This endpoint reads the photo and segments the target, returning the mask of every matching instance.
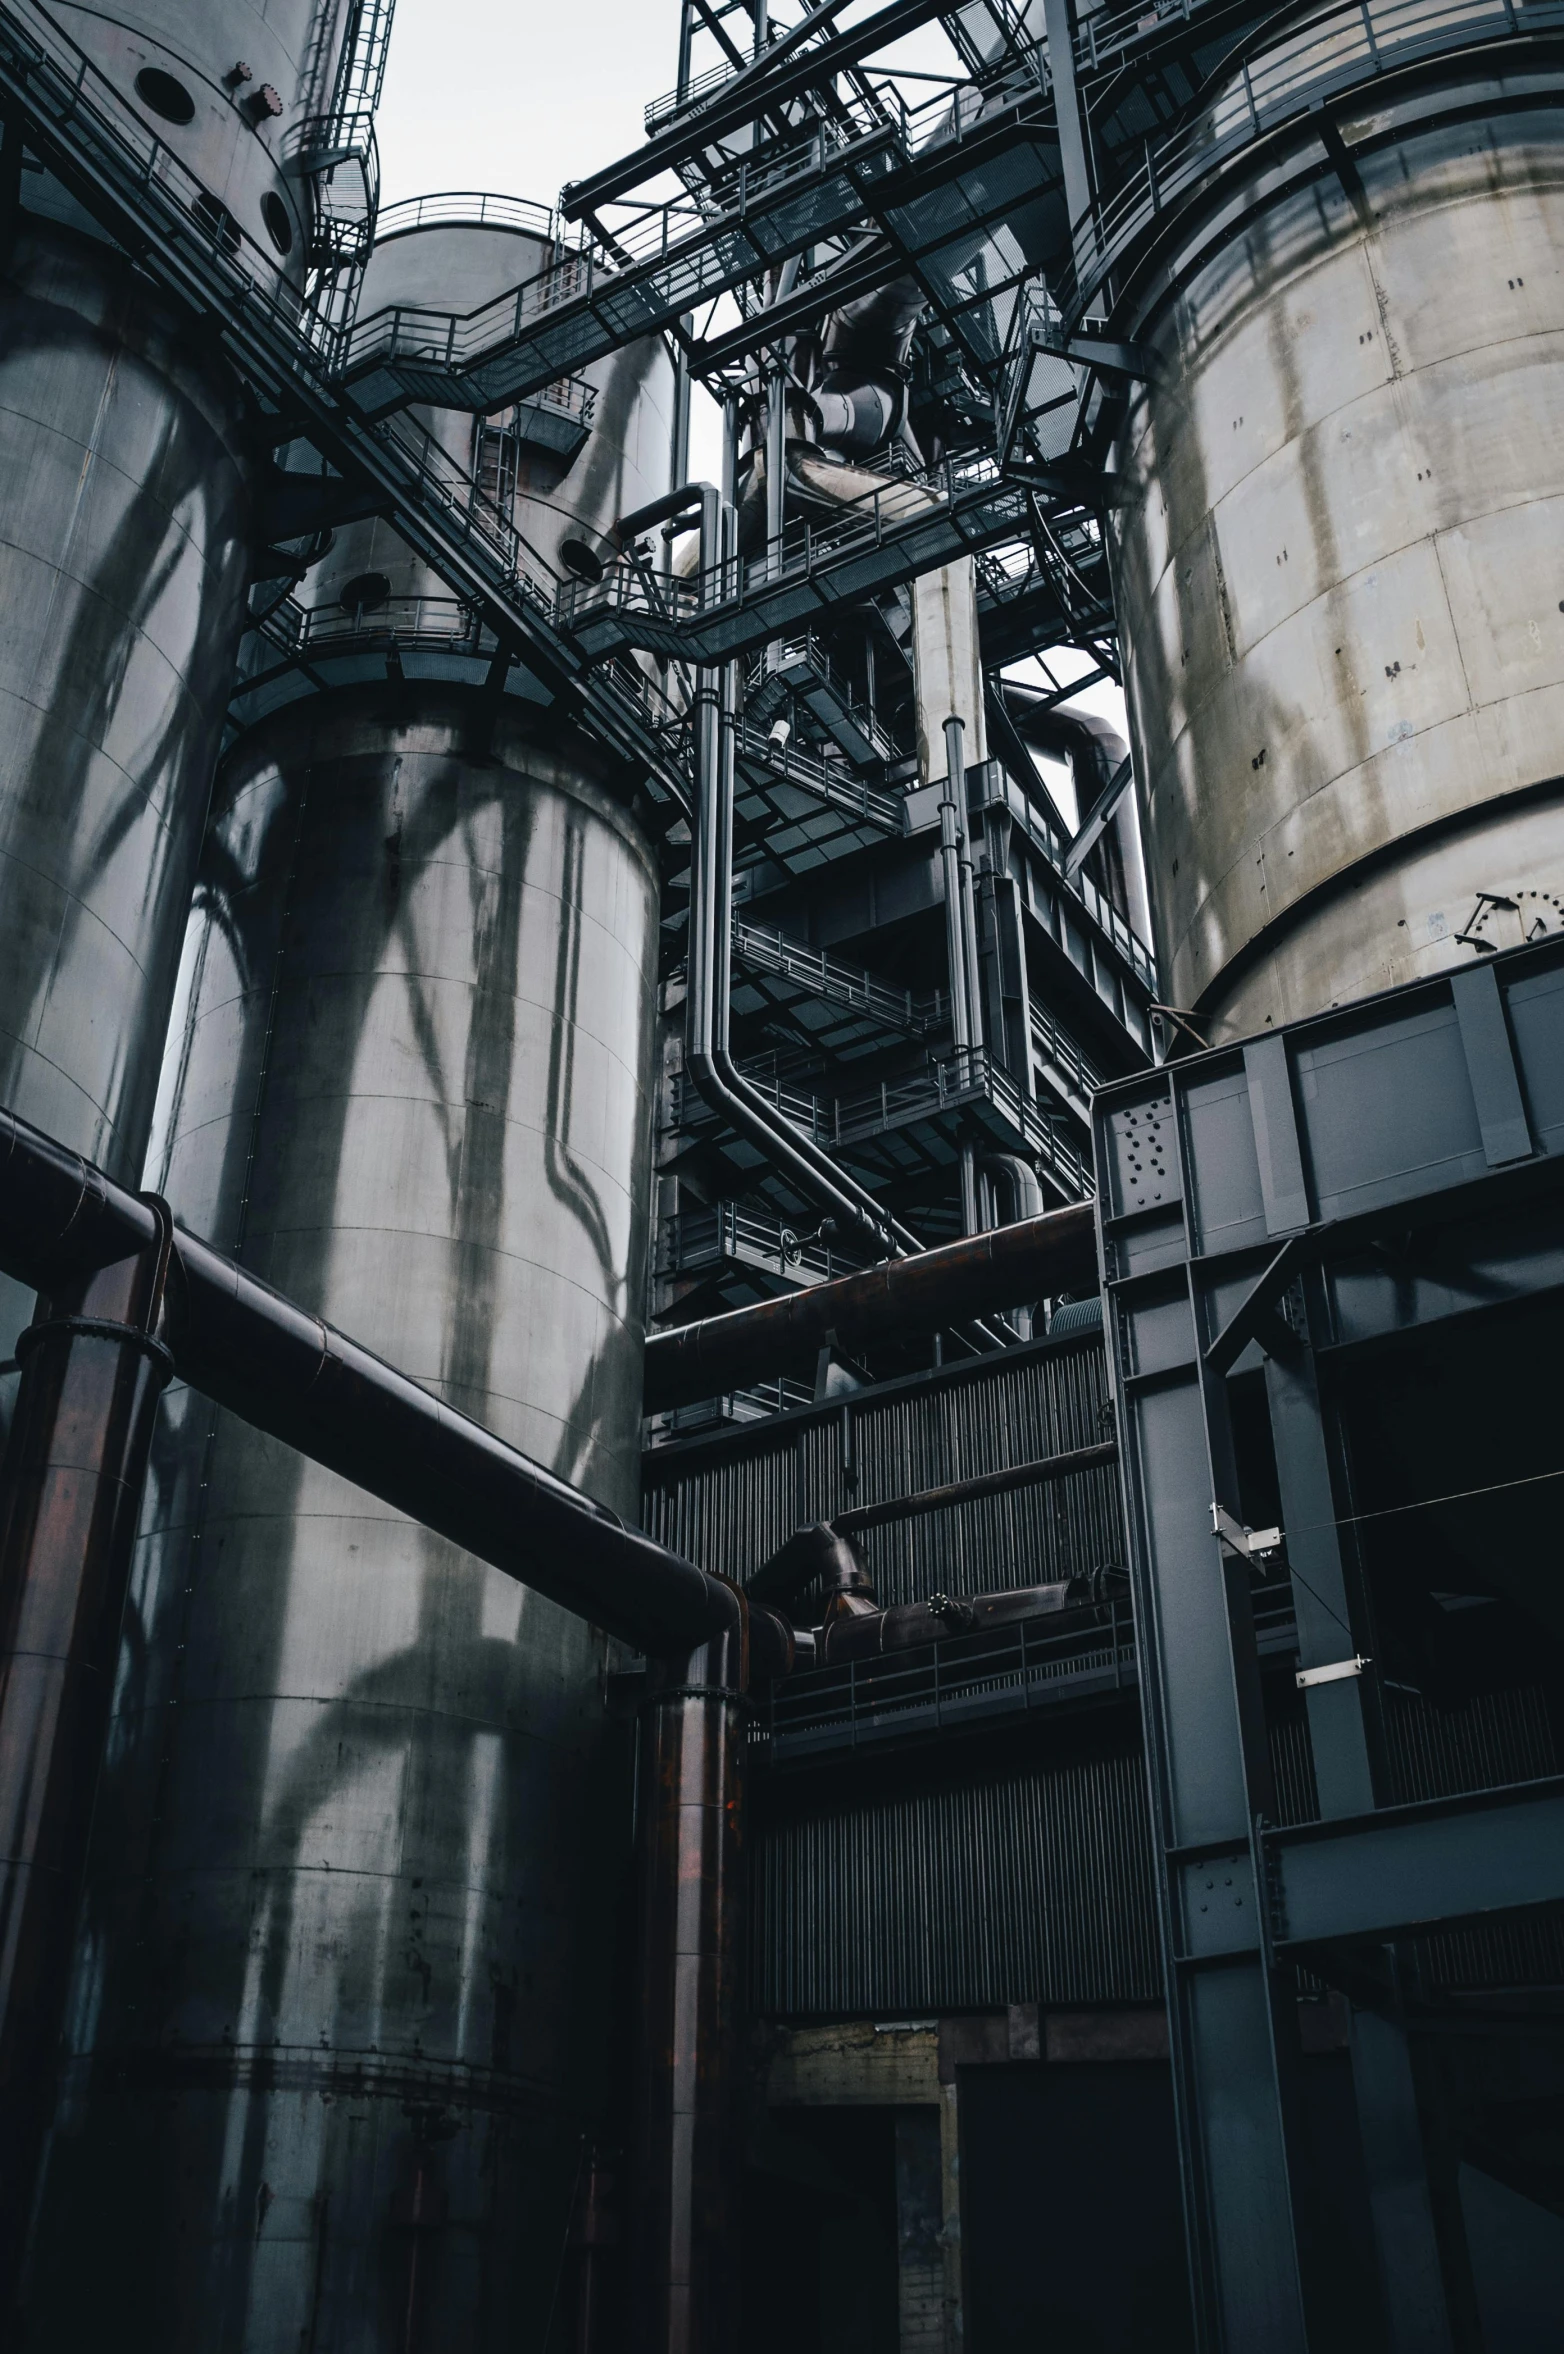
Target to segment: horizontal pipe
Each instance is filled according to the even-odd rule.
[[[650,1653],[681,1654],[735,1622],[739,1604],[731,1588],[649,1538],[200,1240],[175,1230],[161,1339],[180,1379],[325,1467],[592,1623]],[[154,1207],[8,1112],[0,1111],[0,1272],[44,1293],[147,1247],[158,1233]]]
[[[834,1514],[831,1525],[842,1535],[851,1536],[881,1525],[928,1514],[953,1506],[1050,1482],[1083,1470],[1107,1466],[1118,1460],[1117,1442],[1107,1441],[955,1482]]]
[[[645,1408],[653,1412],[715,1396],[773,1375],[787,1365],[813,1356],[832,1339],[845,1351],[912,1335],[932,1333],[1023,1301],[1097,1286],[1094,1204],[1075,1204],[1011,1226],[997,1228],[785,1297],[657,1334],[646,1345]]]

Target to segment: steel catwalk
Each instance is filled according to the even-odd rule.
[[[268,2354],[541,2343],[563,2252],[573,2180],[606,2059],[604,1966],[627,1816],[601,1709],[602,1640],[562,1611],[182,1390],[173,1392],[130,1614],[72,2006],[67,2075],[35,2271],[33,2341],[55,2346],[116,2319],[123,2343]],[[178,1216],[507,1438],[627,1514],[635,1511],[657,894],[651,857],[584,746],[511,704],[481,741],[473,698],[388,688],[298,705],[243,742],[224,769],[203,868],[161,1177]],[[85,2200],[106,2222],[101,2266],[60,2261]]]
[[[1222,216],[1235,224],[1218,251],[1170,263],[1165,292],[1134,327],[1159,369],[1154,385],[1137,389],[1119,452],[1125,502],[1112,511],[1115,571],[1165,997],[1207,1015],[1213,1039],[1255,1030],[1471,959],[1465,933],[1494,948],[1563,923],[1564,615],[1556,547],[1564,496],[1564,273],[1564,114],[1546,76],[1521,91],[1480,82],[1471,66],[1470,109],[1439,128],[1340,106],[1346,176],[1287,181],[1275,162],[1235,173]]]

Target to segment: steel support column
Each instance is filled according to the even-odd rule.
[[[1392,1800],[1385,1759],[1381,1678],[1370,1605],[1355,1555],[1342,1541],[1352,1501],[1339,1433],[1322,1398],[1312,1341],[1329,1334],[1325,1286],[1316,1267],[1296,1284],[1301,1331],[1276,1316],[1267,1328],[1266,1394],[1293,1593],[1300,1673],[1362,1661],[1358,1672],[1303,1685],[1319,1812],[1326,1821],[1361,1814]],[[1392,2354],[1451,2354],[1454,2347],[1405,2028],[1390,2006],[1384,2016],[1358,2012],[1351,2042],[1353,2081]],[[1283,1241],[1308,1225],[1307,1189],[1284,1040],[1273,1035],[1244,1049],[1250,1101],[1262,1106],[1268,1183],[1263,1188],[1269,1237]],[[1387,1988],[1398,1989],[1401,1976],[1393,1952],[1384,1955]]]
[[[1379,1673],[1367,1603],[1359,1577],[1348,1574],[1339,1523],[1350,1507],[1339,1457],[1321,1400],[1312,1348],[1301,1335],[1294,1350],[1267,1358],[1265,1378],[1284,1529],[1292,1580],[1300,1672],[1363,1658],[1362,1672],[1304,1687],[1320,1817],[1330,1819],[1362,1814],[1391,1798],[1383,1763]],[[1355,2010],[1351,2043],[1353,2082],[1392,2354],[1452,2354],[1452,2334],[1405,2027],[1391,2008],[1384,2014]],[[1311,1329],[1324,1314],[1323,1288],[1316,1274],[1304,1286]],[[1394,1955],[1385,1951],[1387,1987],[1400,1985]]]
[[[1213,1532],[1212,1494],[1235,1494],[1224,1383],[1204,1370],[1200,1299],[1187,1269],[1144,1300],[1110,1299],[1109,1359],[1115,1362],[1132,1559],[1144,1729],[1154,1822],[1161,1846],[1161,1906],[1177,2122],[1199,2344],[1214,2354],[1306,2354],[1306,2331],[1291,2130],[1295,2006],[1291,1974],[1270,1965],[1265,1888],[1255,1857],[1255,1821],[1275,1813],[1246,1562],[1229,1554]]]
[[[163,1203],[146,1203],[142,1247],[40,1295],[35,1320],[21,1336],[22,1381],[0,1478],[0,2317],[12,2311],[40,2151],[52,2104],[55,2063],[92,1813],[109,1713],[121,1623],[158,1400],[172,1370],[172,1357],[158,1337],[173,1227]]]

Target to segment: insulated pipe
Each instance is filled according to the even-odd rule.
[[[831,1335],[845,1351],[927,1333],[1037,1297],[1095,1288],[1097,1280],[1095,1205],[1082,1202],[1021,1223],[1002,1227],[800,1292],[651,1336],[646,1347],[644,1405],[648,1413],[702,1400],[765,1377],[795,1362],[812,1360]]]
[[[93,1805],[107,1730],[122,1620],[158,1400],[173,1368],[168,1351],[156,1338],[173,1233],[166,1208],[129,1199],[139,1215],[126,1221],[122,1256],[90,1251],[81,1267],[53,1276],[18,1344],[23,1373],[0,1481],[0,2317],[13,2314],[36,2173],[52,2106],[54,2071]],[[7,1272],[20,1273],[23,1255],[8,1255]],[[82,1202],[90,1232],[98,1204]]]
[[[972,1043],[967,983],[967,972],[962,933],[959,840],[954,789],[947,774],[946,789],[938,806],[940,825],[940,846],[946,917],[948,971],[953,1045],[958,1056],[964,1056]]]
[[[968,1045],[975,1051],[984,1045],[975,901],[966,791],[966,774],[964,754],[964,723],[953,713],[944,722],[947,763],[947,788],[955,804],[958,858],[960,938],[967,999]]]
[[[944,794],[939,805],[953,1039],[961,1085],[971,1083],[970,1051],[981,1042],[980,1000],[975,938],[968,921],[972,901],[970,856],[967,845],[965,798],[964,730],[960,717],[952,713],[944,722],[947,769]],[[969,1136],[960,1144],[959,1165],[963,1232],[970,1237],[984,1225],[978,1197],[975,1150]]]
[[[644,1651],[678,1654],[731,1622],[736,1606],[730,1588],[637,1530],[193,1236],[173,1232],[159,1339],[179,1377],[250,1422],[556,1602]],[[160,1211],[9,1113],[0,1110],[0,1271],[51,1297],[157,1243]],[[0,1494],[0,1528],[14,1508],[17,1461],[8,1457]]]
[[[1004,1223],[1012,1224],[1042,1215],[1044,1206],[1042,1186],[1032,1165],[1018,1154],[994,1153],[985,1156],[981,1164],[983,1173],[1004,1186],[1009,1193],[1009,1211]]]

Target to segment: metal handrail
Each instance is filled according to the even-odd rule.
[[[777,1273],[787,1280],[827,1281],[844,1274],[862,1271],[866,1258],[799,1232],[778,1217],[754,1211],[737,1202],[725,1201],[699,1209],[675,1213],[661,1222],[655,1271],[663,1276],[696,1271],[724,1259],[747,1258],[775,1264]]]
[[[235,357],[276,400],[297,410],[302,432],[319,435],[339,464],[358,470],[386,501],[386,511],[413,549],[453,586],[487,604],[550,677],[580,678],[587,704],[605,740],[643,761],[665,791],[682,804],[687,790],[620,674],[586,670],[552,624],[552,595],[519,567],[520,542],[474,494],[471,482],[421,427],[405,415],[370,424],[345,406],[328,372],[335,331],[307,313],[302,292],[59,26],[37,0],[0,0],[0,91],[30,143],[67,164],[87,202],[99,204],[108,220],[133,222],[142,247],[142,265],[161,284],[215,320]]]
[[[860,1010],[891,1027],[922,1035],[944,1026],[949,1020],[949,999],[939,990],[919,998],[910,989],[898,990],[864,970],[837,962],[824,951],[793,940],[780,931],[736,921],[733,926],[734,956],[752,967],[784,975],[822,996],[853,1010]]]
[[[1095,1189],[1090,1167],[983,1048],[964,1048],[927,1060],[919,1070],[849,1097],[827,1097],[799,1090],[746,1065],[748,1083],[807,1137],[832,1152],[871,1140],[889,1128],[956,1110],[978,1098],[987,1100],[1007,1122],[1026,1150],[1045,1165],[1063,1190],[1079,1201],[1091,1198]],[[676,1129],[698,1121],[705,1108],[689,1080],[681,1075],[672,1091],[671,1115]]]
[[[947,1638],[913,1650],[804,1671],[771,1686],[755,1731],[772,1743],[854,1747],[861,1738],[927,1722],[936,1733],[982,1709],[985,1699],[1008,1690],[1021,1708],[1126,1688],[1138,1679],[1137,1653],[1132,1606],[1126,1599],[1111,1596],[1062,1628],[1051,1614],[980,1635]],[[1286,1655],[1296,1642],[1290,1585],[1284,1582],[1255,1591],[1255,1627],[1265,1656]]]
[[[811,756],[790,739],[785,745],[774,743],[765,732],[744,722],[737,749],[741,770],[763,768],[776,778],[823,799],[846,814],[898,837],[903,831],[903,801],[900,796],[873,787],[822,758]]]
[[[960,141],[1011,106],[1040,100],[1036,69],[1021,60],[988,78],[910,109],[900,99],[887,111],[883,93],[843,95],[835,113],[746,157],[737,166],[728,203],[702,213],[692,197],[649,209],[642,219],[615,230],[612,252],[589,239],[533,278],[463,315],[428,306],[392,305],[355,323],[342,351],[341,365],[356,372],[407,360],[457,373],[497,360],[523,339],[530,325],[566,302],[589,296],[600,311],[617,285],[647,271],[688,264],[740,233],[747,218],[764,207],[771,219],[766,256],[746,250],[739,276],[750,276],[773,252],[781,201],[851,163],[855,174],[882,176],[909,164],[915,154]],[[821,224],[799,218],[798,250],[814,240]],[[683,308],[702,290],[693,284],[679,296]]]
[[[442,191],[396,201],[381,212],[377,230],[377,243],[428,226],[494,226],[522,230],[552,244],[577,243],[577,239],[555,209],[529,200],[491,192]]]

